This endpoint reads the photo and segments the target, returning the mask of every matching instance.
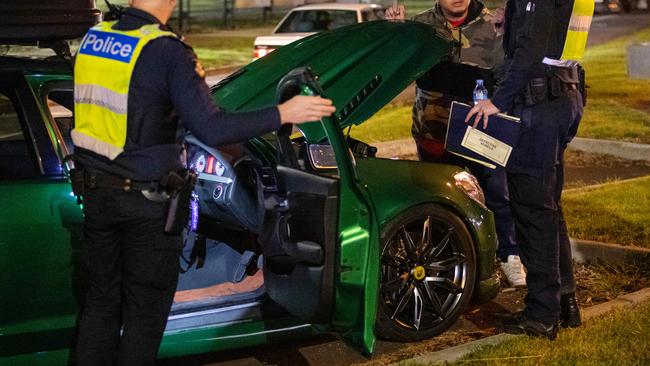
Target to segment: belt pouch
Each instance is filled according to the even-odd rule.
[[[529,82],[530,90],[530,98],[534,106],[535,105],[540,104],[545,102],[549,99],[547,93],[548,91],[546,78],[534,78]]]
[[[582,96],[583,107],[586,106],[587,100],[587,90],[585,74],[585,70],[579,65],[577,68],[578,78],[579,82],[578,83],[578,88]]]
[[[164,228],[164,232],[171,235],[179,235],[187,224],[189,215],[191,194],[196,180],[196,173],[191,170],[183,171],[184,178],[183,176],[184,182],[181,187],[172,191],[171,199],[168,202],[167,215]]]
[[[562,83],[560,79],[556,77],[553,76],[549,78],[549,88],[550,98],[555,99],[561,96],[562,94]]]

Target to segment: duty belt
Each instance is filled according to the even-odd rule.
[[[156,191],[159,185],[159,181],[136,181],[129,179],[104,173],[84,171],[85,178],[84,181],[84,185],[90,189],[99,188],[119,189],[128,192],[132,190],[143,191]]]

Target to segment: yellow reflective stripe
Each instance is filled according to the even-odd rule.
[[[127,126],[127,114],[116,114],[106,108],[91,104],[75,104],[75,113],[79,113],[79,118],[75,114],[75,129],[87,135],[91,136],[118,147],[123,148],[126,140]]]
[[[100,155],[107,157],[113,161],[119,154],[123,152],[123,149],[112,145],[99,139],[85,134],[81,132],[76,129],[71,131],[71,135],[74,145],[94,152]]]
[[[592,16],[582,16],[572,15],[570,20],[569,27],[569,31],[584,32],[588,32],[592,21]]]
[[[74,102],[81,104],[92,104],[109,109],[111,112],[118,114],[127,114],[127,106],[128,94],[121,94],[99,85],[83,84],[76,84],[74,90]]]
[[[592,20],[594,9],[594,0],[575,0],[573,7],[562,54],[560,58],[562,60],[580,61],[583,57],[586,46],[588,34]]]

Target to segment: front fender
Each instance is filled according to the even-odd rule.
[[[362,183],[368,189],[375,207],[379,223],[381,228],[401,212],[415,206],[427,203],[432,203],[443,206],[458,215],[465,223],[475,243],[478,264],[477,273],[479,281],[486,280],[493,275],[495,254],[497,243],[493,213],[466,195],[455,183],[454,175],[463,169],[457,166],[425,162],[357,157],[357,173]]]

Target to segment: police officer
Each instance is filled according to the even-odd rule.
[[[560,197],[563,185],[563,152],[576,133],[583,109],[584,97],[583,93],[584,81],[577,63],[584,51],[594,5],[592,0],[508,0],[506,8],[504,43],[507,67],[506,75],[499,89],[490,100],[481,101],[469,112],[466,121],[487,126],[489,115],[503,111],[521,118],[522,127],[518,144],[512,152],[508,176],[512,210],[517,228],[517,238],[523,263],[527,270],[528,293],[525,299],[525,310],[503,324],[508,333],[522,333],[555,339],[559,323],[566,327],[580,326],[581,321],[575,293],[570,246],[560,203]]]
[[[192,50],[165,26],[176,4],[176,0],[130,0],[130,6],[118,22],[103,22],[92,28],[83,40],[75,60],[75,128],[72,133],[76,163],[84,169],[85,259],[87,264],[89,287],[79,326],[76,358],[79,365],[149,365],[154,362],[166,323],[178,279],[178,259],[182,244],[180,235],[168,235],[163,230],[166,212],[166,203],[145,198],[144,193],[151,195],[167,172],[181,171],[180,150],[176,138],[179,116],[184,127],[205,143],[213,146],[240,141],[278,129],[283,124],[317,120],[334,112],[331,101],[319,97],[297,96],[282,104],[251,112],[233,114],[220,111],[212,100],[201,69]]]

